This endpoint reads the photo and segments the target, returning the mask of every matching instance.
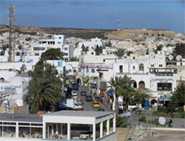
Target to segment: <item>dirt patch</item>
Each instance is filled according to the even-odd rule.
[[[129,129],[127,128],[117,128],[117,133],[116,131],[117,137],[117,141],[127,141],[128,133],[129,133]]]

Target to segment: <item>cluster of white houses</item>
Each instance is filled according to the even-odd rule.
[[[15,62],[8,62],[8,49],[4,50],[4,52],[0,57],[0,83],[1,101],[5,101],[5,105],[9,105],[6,99],[11,99],[17,105],[21,105],[21,100],[26,92],[26,88],[30,79],[29,77],[25,76],[19,75],[20,70],[29,71],[34,69],[34,65],[38,62],[42,53],[50,48],[59,48],[64,54],[64,60],[48,60],[47,62],[55,66],[59,73],[63,73],[65,68],[66,75],[73,75],[79,78],[86,77],[99,78],[103,81],[109,82],[112,78],[121,77],[126,75],[131,78],[132,82],[132,86],[135,88],[146,88],[151,95],[153,97],[157,98],[162,95],[168,95],[175,90],[178,80],[185,80],[183,75],[184,69],[184,62],[183,58],[177,57],[176,65],[168,65],[169,58],[171,58],[172,48],[168,48],[166,47],[157,53],[151,52],[147,54],[143,55],[138,55],[134,54],[126,55],[120,58],[115,55],[116,48],[108,46],[101,39],[97,38],[91,39],[86,41],[82,40],[72,47],[72,45],[65,42],[64,35],[51,35],[50,38],[42,39],[31,43],[31,47],[28,49],[20,49],[15,58]],[[96,55],[96,50],[97,46],[100,52]],[[12,97],[12,95],[8,94],[9,92],[16,94]],[[71,58],[75,58],[76,60],[70,61]],[[181,67],[181,71],[177,68],[180,66]]]

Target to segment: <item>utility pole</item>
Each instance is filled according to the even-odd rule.
[[[9,8],[9,56],[8,61],[10,62],[14,62],[15,60],[15,28],[16,18],[16,14],[15,16],[16,9],[14,5],[11,5]]]

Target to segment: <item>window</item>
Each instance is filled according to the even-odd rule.
[[[151,67],[154,67],[154,64],[152,64]]]
[[[160,91],[172,91],[172,83],[157,83],[157,90]]]
[[[140,64],[139,67],[139,71],[144,71],[144,64]]]
[[[89,72],[89,68],[87,66],[86,68],[86,72]]]
[[[101,71],[99,74],[99,78],[102,78],[103,77],[103,73]]]
[[[144,81],[140,81],[139,84],[139,89],[144,90],[145,88],[145,82]]]
[[[20,52],[16,52],[16,56],[20,56]]]
[[[95,73],[95,69],[91,69],[91,72],[94,73]]]
[[[5,82],[5,80],[2,76],[0,79],[0,82]]]
[[[39,53],[35,53],[35,56],[39,56]]]
[[[122,73],[123,73],[123,65],[120,65],[119,68],[119,72]]]
[[[135,66],[133,66],[133,70],[135,70]]]
[[[162,67],[164,65],[160,64],[159,63],[159,67]]]

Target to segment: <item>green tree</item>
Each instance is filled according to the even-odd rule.
[[[86,48],[84,44],[82,44],[81,49],[82,47],[82,52],[83,52],[87,53],[89,50],[87,46]]]
[[[123,96],[124,104],[126,107],[129,105],[130,98],[132,97],[135,91],[134,88],[131,87],[131,83],[130,83],[131,81],[129,77],[125,76],[123,77],[116,77],[116,78],[111,80],[111,84],[115,89],[116,95],[119,96]]]
[[[41,59],[42,61],[49,60],[56,60],[63,59],[63,53],[59,50],[61,49],[56,48],[58,49],[52,48],[51,48],[47,50],[43,53],[42,52]]]
[[[100,47],[97,45],[95,49],[96,56],[97,55],[98,55],[102,54],[103,50],[102,47]]]
[[[143,104],[145,99],[150,97],[143,91],[137,90],[136,90],[134,94],[133,95],[130,100],[130,104]]]
[[[116,53],[114,53],[119,59],[122,58],[125,53],[125,49],[118,48],[120,49],[116,49],[118,50],[114,52]]]
[[[117,97],[118,96],[123,96],[123,97],[124,104],[127,110],[128,105],[131,104],[141,104],[143,103],[145,98],[148,98],[148,95],[143,92],[139,91],[140,90],[136,90],[131,86],[131,82],[132,82],[130,78],[125,75],[124,77],[116,77],[116,78],[111,80],[111,84],[115,89]]]
[[[62,83],[59,77],[58,77],[56,69],[52,66],[43,62],[44,61],[39,61],[36,65],[34,70],[32,74],[32,78],[30,82],[29,83],[28,89],[28,93],[25,98],[25,100],[29,106],[30,107],[30,111],[31,113],[35,113],[39,111],[48,111],[55,110],[56,105],[58,104],[62,97]]]
[[[172,107],[177,108],[181,108],[182,109],[185,104],[185,84],[184,83],[180,83],[177,87],[177,88],[172,97],[171,98],[171,102],[174,106]]]

